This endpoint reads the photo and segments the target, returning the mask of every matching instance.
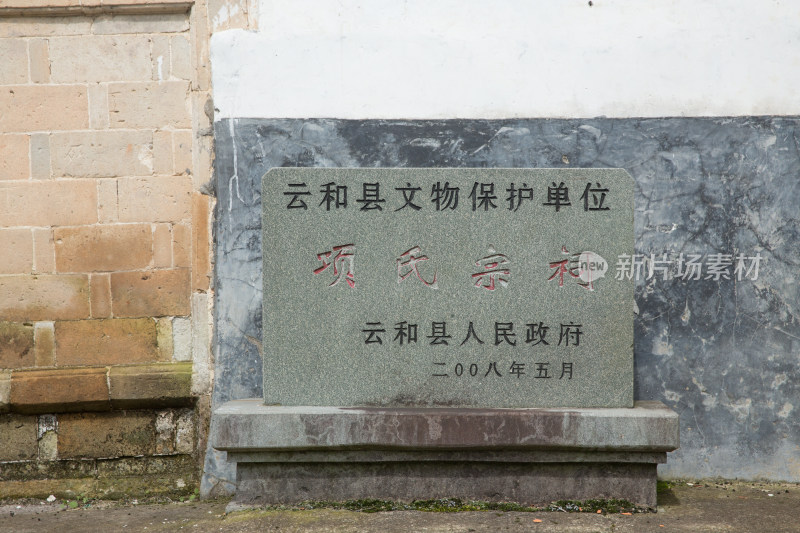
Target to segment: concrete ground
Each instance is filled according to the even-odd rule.
[[[660,491],[657,511],[629,514],[570,513],[555,511],[529,512],[459,512],[453,513],[406,511],[368,513],[329,509],[299,510],[274,510],[256,509],[226,512],[227,500],[162,503],[109,502],[100,501],[84,502],[8,501],[0,502],[0,532],[22,533],[104,531],[127,532],[166,532],[189,531],[194,533],[227,532],[411,532],[468,532],[491,531],[514,532],[611,532],[615,533],[678,532],[800,532],[800,484],[723,482],[675,482],[671,487]]]

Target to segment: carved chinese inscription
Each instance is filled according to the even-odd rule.
[[[427,405],[507,407],[546,406],[632,406],[632,277],[605,275],[618,257],[633,257],[633,181],[624,171],[600,169],[552,170],[528,169],[280,169],[265,174],[262,193],[264,265],[264,397],[268,403],[316,405]]]

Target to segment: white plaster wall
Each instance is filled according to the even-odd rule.
[[[527,0],[260,0],[257,32],[230,30],[214,34],[210,43],[217,119],[232,117],[287,118],[322,117],[362,119],[373,118],[421,118],[612,117],[763,115],[797,115],[800,107],[800,1],[763,0],[592,0]]]

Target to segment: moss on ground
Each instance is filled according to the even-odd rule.
[[[574,512],[605,513],[609,514],[626,513],[634,513],[647,512],[648,508],[638,506],[626,500],[616,499],[591,499],[582,501],[562,500],[551,503],[547,510],[553,511]]]
[[[658,480],[657,483],[657,492],[659,493],[667,491],[672,489],[673,487],[673,483],[668,481],[662,480]]]
[[[607,500],[589,500],[583,501],[561,500],[544,507],[527,506],[509,502],[464,501],[454,498],[427,500],[416,500],[409,503],[375,499],[350,500],[346,501],[307,501],[294,505],[268,506],[267,510],[292,510],[335,509],[369,513],[393,511],[450,512],[485,511],[514,512],[533,512],[544,511],[609,513],[632,512],[646,512],[646,508],[638,507],[629,501],[613,499]]]

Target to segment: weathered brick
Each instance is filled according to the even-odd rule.
[[[36,83],[49,83],[50,79],[50,73],[49,50],[47,39],[31,39],[28,44],[30,75],[31,82]]]
[[[106,84],[90,84],[88,87],[89,109],[89,116],[90,128],[95,129],[107,129],[109,125],[108,90]]]
[[[47,179],[51,178],[50,160],[50,151],[49,144],[50,134],[46,133],[33,133],[30,139],[30,156],[31,160],[30,169],[30,174],[33,179]]]
[[[196,425],[196,414],[194,410],[184,409],[179,414],[176,424],[175,446],[176,452],[189,454],[193,452],[195,447],[196,437],[195,429]]]
[[[58,272],[91,272],[140,269],[150,266],[153,260],[153,239],[152,230],[149,224],[115,224],[73,227],[62,227],[54,229],[56,260],[56,268]]]
[[[57,415],[53,414],[41,414],[38,418],[38,437],[39,435],[38,450],[39,454],[38,461],[55,461],[58,459],[57,448]]]
[[[187,0],[157,0],[157,2],[153,0],[99,0],[104,7],[141,5],[145,5],[150,6],[148,10],[152,12],[156,6],[152,5],[157,3],[159,11],[167,13],[185,13]],[[82,0],[82,4],[86,4],[87,0]],[[20,2],[25,0],[16,0]],[[50,1],[48,0],[40,0],[43,1]]]
[[[192,173],[192,152],[193,134],[191,130],[173,131],[173,149],[174,173],[188,175]]]
[[[97,181],[97,213],[99,222],[117,222],[117,179],[102,179]]]
[[[153,266],[156,268],[167,268],[172,267],[172,238],[169,224],[162,223],[156,225],[153,234]]]
[[[175,434],[176,430],[175,423],[175,411],[171,409],[165,409],[157,413],[156,424],[157,441],[156,448],[156,454],[171,454],[175,452]]]
[[[157,6],[153,6],[156,2],[152,0],[100,0],[101,5],[105,7],[117,6],[150,5],[149,10],[151,11]],[[157,0],[158,8],[160,11],[167,12],[186,12],[186,0]],[[82,0],[82,4],[86,4],[86,0]]]
[[[10,411],[10,401],[11,379],[12,371],[8,370],[0,369],[0,413],[4,413]]]
[[[100,489],[108,488],[108,494],[117,494],[123,498],[128,497],[132,494],[157,494],[166,492],[164,488],[187,485],[196,477],[197,461],[190,455],[156,455],[148,457],[127,457],[106,461],[97,461],[97,476]],[[179,420],[186,410],[180,409]],[[120,490],[124,488],[131,491]]]
[[[57,366],[102,365],[158,361],[159,356],[157,338],[156,322],[149,317],[139,319],[110,319],[55,322],[55,331]]]
[[[151,51],[152,71],[152,80],[159,81],[170,80],[170,64],[171,60],[170,41],[170,36],[165,34],[154,35],[152,39]]]
[[[210,239],[209,239],[210,199],[208,196],[200,194],[194,194],[192,212],[193,246],[192,281],[192,289],[204,291],[208,290],[210,278]]]
[[[33,268],[33,235],[31,229],[0,229],[0,253],[2,257],[2,261],[0,261],[0,274],[21,274],[30,273]]]
[[[153,139],[154,173],[164,175],[170,175],[174,174],[172,139],[172,132],[164,130],[154,131]]]
[[[190,273],[188,269],[173,269],[144,272],[120,272],[111,274],[112,311],[115,317],[185,316],[190,313]]]
[[[7,86],[0,88],[0,107],[3,111],[0,115],[0,131],[9,132],[23,132],[41,130],[65,130],[84,129],[88,127],[88,101],[86,87],[77,85],[24,85],[20,86]]]
[[[193,111],[192,120],[192,129],[199,137],[213,137],[213,102],[209,93],[200,91],[192,92],[192,107]]]
[[[55,366],[55,355],[54,322],[36,322],[34,329],[34,344],[35,366],[40,367]]]
[[[0,473],[0,480],[4,481],[13,480],[21,480],[34,484],[38,482],[51,482],[58,487],[56,480],[71,481],[97,475],[97,463],[93,461],[57,461],[57,456],[53,456],[52,460],[44,460],[40,454],[39,461],[28,462],[5,463]],[[40,490],[47,490],[39,498],[45,498],[50,494],[57,494],[55,487],[51,490],[43,486]],[[44,415],[36,417],[41,422]],[[0,491],[6,488],[0,485]]]
[[[211,175],[213,147],[213,136],[196,136],[193,143],[192,156],[192,179],[195,190],[203,190],[209,188],[212,177]]]
[[[69,414],[59,416],[58,448],[60,459],[79,458],[98,458],[149,455],[155,453],[156,438],[155,427],[155,413],[150,411],[121,411],[123,412]]]
[[[37,417],[28,415],[5,414],[0,416],[0,442],[0,461],[18,461],[33,460],[37,458],[38,451],[37,434]]]
[[[210,394],[213,380],[213,367],[210,349],[210,322],[212,318],[209,306],[210,298],[207,292],[197,292],[192,294],[192,349],[193,371],[193,382],[192,387],[193,393],[199,396]]]
[[[105,15],[96,18],[91,31],[96,35],[109,34],[131,34],[154,33],[176,33],[188,30],[188,20],[186,14],[175,13],[171,14],[146,15]]]
[[[52,229],[48,228],[33,228],[34,257],[34,269],[36,273],[51,273],[55,272],[55,262],[54,243]]]
[[[118,214],[120,222],[178,222],[190,219],[191,207],[191,178],[183,176],[156,176],[144,178],[123,178],[119,179],[118,195]]]
[[[183,35],[176,35],[171,38],[171,72],[172,77],[185,80],[191,80],[193,74],[191,56],[191,45],[188,38]]]
[[[28,83],[28,60],[27,45],[25,41],[21,39],[3,38],[0,41],[0,65],[2,65],[2,69],[0,69],[0,85],[20,84]]]
[[[147,80],[151,78],[150,47],[150,37],[146,35],[105,35],[101,36],[78,36],[56,37],[50,39],[51,79],[52,83],[61,83]]]
[[[116,179],[100,179],[97,184],[98,192],[98,212],[99,222],[103,223],[114,222],[118,222],[117,203],[117,188],[118,184]]]
[[[34,350],[34,330],[33,326],[12,322],[0,322],[0,368],[9,369],[29,367],[33,367],[35,363]]]
[[[191,318],[186,318],[176,317],[172,319],[172,333],[173,361],[192,361],[192,335]]]
[[[0,180],[19,180],[28,179],[30,173],[29,150],[29,137],[26,135],[0,135]]]
[[[110,394],[113,408],[127,409],[141,407],[164,407],[187,406],[193,404],[193,398],[191,392],[192,364],[189,362],[175,363],[112,367],[109,372]]]
[[[145,176],[153,173],[152,131],[103,131],[101,132],[74,132],[52,134],[50,142],[51,161],[53,175],[57,177],[77,177],[98,178],[120,176]]]
[[[90,277],[90,296],[91,318],[106,318],[111,316],[111,303],[110,278],[110,274],[92,274]]]
[[[172,324],[174,319],[171,317],[161,317],[157,319],[157,339],[160,361],[171,361],[173,358],[173,337]]]
[[[181,223],[173,225],[172,233],[173,237],[173,262],[175,267],[191,267],[191,246],[192,232],[190,224],[185,223]]]
[[[89,33],[92,19],[88,17],[71,16],[67,17],[0,17],[0,34],[9,37],[22,37],[76,35]]]
[[[210,35],[209,20],[207,6],[203,2],[196,4],[193,8],[193,17],[190,29],[190,41],[192,45],[193,89],[203,91],[208,91],[211,87],[209,48],[208,40],[205,36]]]
[[[216,16],[212,17],[212,31],[215,32],[233,29],[246,29],[249,27],[248,14],[248,0],[208,0],[208,10],[211,14],[226,13],[225,17]]]
[[[0,320],[19,321],[55,320],[57,319],[68,320],[88,318],[89,310],[89,296],[87,275],[49,275],[0,276]]]
[[[56,413],[86,410],[101,410],[110,408],[106,372],[106,368],[64,368],[44,370],[19,370],[12,373],[10,401],[14,410],[25,413]]]
[[[185,128],[191,127],[189,89],[188,82],[182,81],[166,81],[162,82],[138,83],[112,83],[108,86],[110,122],[110,128],[157,128],[162,127]]]
[[[0,226],[10,227],[17,226],[53,226],[91,224],[97,222],[97,189],[94,181],[82,180],[55,181],[0,182]]]
[[[78,7],[82,4],[88,3],[92,3],[91,1],[81,0],[0,0],[0,7],[12,10],[12,12],[23,9],[33,10],[38,13],[43,13],[39,10],[50,10],[54,8],[61,8]]]

